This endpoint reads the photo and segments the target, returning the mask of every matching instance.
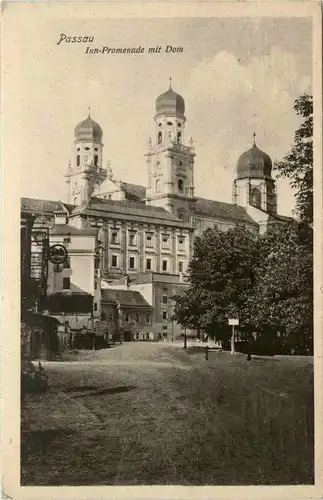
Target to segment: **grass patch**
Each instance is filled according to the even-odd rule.
[[[158,344],[137,344],[122,345],[114,349],[99,352],[94,361],[81,363],[49,363],[45,366],[53,396],[65,391],[71,403],[81,405],[93,418],[93,423],[87,426],[73,421],[73,433],[62,435],[51,441],[49,446],[23,457],[22,485],[60,485],[179,484],[186,485],[311,484],[313,480],[313,368],[311,359],[285,358],[255,358],[247,363],[245,355],[232,356],[224,352],[209,352],[209,361],[204,361],[203,350],[186,352],[181,348]],[[36,407],[39,412],[39,430],[46,430],[41,404]],[[28,411],[37,411],[31,406]]]

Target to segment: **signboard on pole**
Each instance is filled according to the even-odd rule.
[[[235,353],[235,326],[238,326],[239,324],[239,319],[235,318],[229,318],[228,321],[229,326],[232,326],[232,330],[231,345],[231,355],[234,355]]]

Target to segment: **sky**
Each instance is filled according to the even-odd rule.
[[[193,138],[196,151],[195,168],[195,195],[230,203],[237,160],[242,153],[251,147],[254,131],[258,147],[270,155],[273,161],[287,154],[293,143],[293,135],[300,122],[293,108],[294,101],[304,92],[311,93],[312,71],[312,51],[311,18],[268,18],[202,18],[53,20],[25,25],[18,43],[19,58],[11,76],[19,81],[18,103],[20,116],[17,125],[17,146],[21,152],[20,159],[21,196],[65,200],[65,172],[71,157],[75,125],[87,117],[89,106],[92,118],[102,126],[104,137],[103,166],[109,161],[116,179],[143,185],[147,185],[147,168],[144,155],[147,151],[148,137],[154,135],[155,98],[168,89],[170,75],[173,89],[184,97],[186,108],[186,139]],[[277,182],[278,209],[281,214],[291,215],[294,204],[294,194],[286,179]],[[87,45],[93,47],[145,47],[145,54],[89,55],[84,53]],[[58,42],[61,33],[71,36],[95,36],[92,44]],[[160,45],[163,50],[166,45],[183,48],[183,52],[173,53],[148,54],[147,48]]]

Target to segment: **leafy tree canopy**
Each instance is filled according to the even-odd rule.
[[[274,167],[278,173],[278,177],[288,178],[292,187],[296,189],[296,204],[295,215],[299,220],[309,224],[313,223],[313,99],[311,95],[304,94],[295,101],[294,108],[296,112],[302,119],[299,129],[296,130],[294,136],[294,145],[290,151],[281,161],[275,162]]]

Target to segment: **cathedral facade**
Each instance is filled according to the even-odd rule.
[[[101,127],[89,116],[76,126],[72,160],[66,173],[67,203],[75,206],[69,218],[69,223],[80,228],[90,225],[99,229],[102,243],[105,250],[103,258],[103,275],[110,282],[123,275],[150,272],[178,275],[185,275],[192,253],[194,236],[215,225],[222,230],[232,228],[238,223],[243,224],[255,234],[264,233],[269,226],[283,224],[287,218],[277,215],[277,199],[275,189],[275,181],[272,177],[272,162],[269,156],[258,148],[255,142],[238,160],[231,204],[195,196],[194,169],[196,154],[192,138],[187,140],[186,129],[185,100],[170,87],[157,98],[153,123],[153,134],[149,141],[146,155],[147,173],[147,186],[141,186],[115,180],[111,168],[103,167],[103,133]]]
[[[270,157],[259,149],[254,140],[251,148],[239,157],[233,182],[232,203],[225,203],[196,196],[194,182],[194,167],[197,156],[192,139],[186,138],[185,100],[170,87],[157,98],[152,126],[153,134],[149,140],[145,157],[147,168],[147,186],[137,185],[115,179],[111,167],[103,167],[103,130],[90,116],[76,126],[72,157],[66,173],[66,198],[64,202],[22,198],[22,209],[36,217],[36,225],[48,225],[51,241],[59,236],[71,241],[70,262],[66,269],[62,270],[61,279],[52,277],[48,291],[51,295],[63,294],[68,302],[70,294],[91,294],[93,307],[89,317],[95,320],[96,330],[112,335],[117,329],[124,339],[137,339],[176,338],[183,334],[180,326],[173,322],[174,303],[172,297],[188,287],[188,266],[193,254],[194,237],[215,226],[224,231],[242,224],[255,235],[264,233],[268,227],[284,224],[289,218],[277,215],[277,201]],[[57,315],[66,324],[66,312],[62,301],[62,312]],[[71,312],[77,316],[68,325],[81,324],[77,311]],[[55,224],[58,214],[64,217],[64,226]],[[86,244],[86,238],[95,241],[95,251]],[[113,316],[117,317],[116,324],[108,323]]]

